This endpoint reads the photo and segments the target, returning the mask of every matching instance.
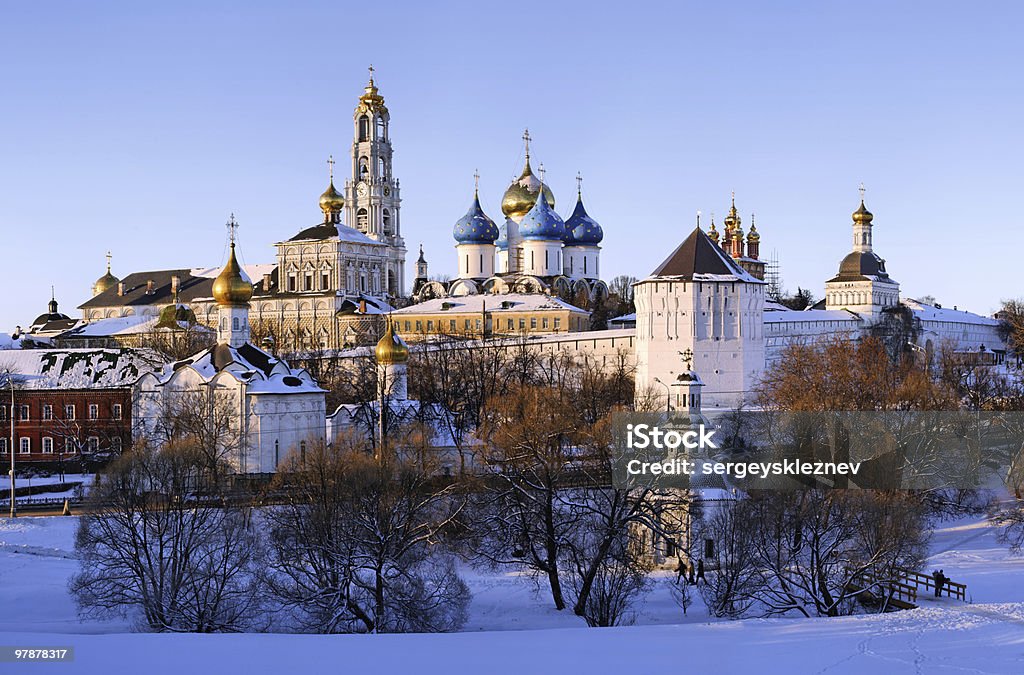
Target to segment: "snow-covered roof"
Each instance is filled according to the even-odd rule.
[[[540,294],[483,294],[431,299],[393,312],[394,316],[407,315],[416,315],[430,313],[479,313],[485,310],[490,313],[511,312],[564,310],[585,313],[585,311],[556,297]]]
[[[995,318],[976,314],[968,311],[941,307],[925,303],[909,298],[905,298],[900,301],[912,310],[916,317],[925,321],[939,321],[994,326],[999,326],[999,321]]]
[[[249,280],[262,278],[264,274],[271,274],[277,267],[277,263],[259,263],[253,264],[241,265],[244,276]],[[215,279],[225,267],[221,265],[216,267],[202,268],[192,268],[189,272],[195,277]]]
[[[161,365],[161,359],[154,351],[143,349],[113,348],[109,349],[13,349],[0,352],[0,369],[10,368],[14,372],[26,376],[25,386],[32,389],[65,388],[101,388],[130,386],[144,373]]]
[[[166,365],[152,373],[159,384],[166,384],[172,381],[178,373],[186,369],[193,371],[205,382],[209,382],[222,373],[226,373],[248,386],[248,393],[276,394],[319,393],[324,392],[304,369],[293,369],[283,360],[277,358],[250,343],[246,343],[236,348],[223,343],[206,349],[188,358]]]
[[[814,309],[798,310],[769,308],[766,306],[763,316],[764,323],[782,322],[817,321],[848,321],[852,323],[858,323],[862,320],[860,316],[848,310],[843,309],[837,310],[820,310]]]

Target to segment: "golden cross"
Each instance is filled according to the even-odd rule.
[[[475,188],[475,192],[478,192],[479,186],[479,175],[478,170],[475,169],[474,176]]]
[[[371,63],[368,68],[369,74],[370,83],[372,84],[373,82],[373,74],[375,70]]]
[[[109,250],[106,252],[107,268],[108,273],[110,272],[111,264],[111,260],[112,256],[110,251]]]
[[[541,181],[543,182],[545,178],[546,171],[543,163],[542,162],[539,166],[538,173],[539,171]]]
[[[237,222],[233,213],[232,212],[230,218],[226,225],[229,231],[229,235],[231,244],[233,246],[235,242],[236,236],[236,231],[239,226]]]
[[[861,182],[859,186],[859,190],[862,202],[864,201],[864,197],[865,195],[866,189],[863,182]]]
[[[576,178],[578,189],[578,195],[581,196],[582,184],[583,180],[582,177],[581,172],[578,171]]]
[[[529,145],[531,140],[532,140],[527,127],[522,137],[525,143],[526,156],[528,160],[530,155],[529,150]]]
[[[335,162],[333,159],[333,155],[331,153],[327,162],[329,166],[329,179],[332,184],[333,182],[333,169]]]

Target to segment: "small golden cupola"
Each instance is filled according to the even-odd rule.
[[[555,199],[551,190],[543,181],[533,174],[530,162],[529,142],[531,138],[527,129],[523,134],[526,150],[526,156],[524,169],[520,177],[512,182],[504,194],[501,205],[502,212],[505,216],[518,220],[532,209],[536,202],[538,194],[543,193],[549,206],[553,209],[555,205]]]
[[[243,271],[237,260],[235,250],[235,230],[238,226],[232,213],[228,226],[230,231],[230,252],[228,262],[213,283],[212,292],[217,304],[221,306],[240,306],[247,305],[253,294],[252,282]]]
[[[860,204],[857,210],[852,214],[853,222],[859,224],[870,224],[873,219],[873,214],[866,208],[863,196],[862,196]]]
[[[106,273],[95,282],[93,286],[93,296],[98,295],[117,285],[119,279],[111,273],[111,253],[108,251],[106,255],[107,263]]]
[[[333,155],[331,155],[328,160],[329,170],[329,186],[322,194],[319,199],[319,206],[324,215],[325,222],[330,223],[338,223],[340,220],[340,216],[345,204],[343,196],[337,191],[333,183],[333,168],[334,164]]]
[[[403,363],[407,362],[409,357],[409,349],[403,340],[394,331],[393,322],[388,318],[386,329],[384,334],[378,342],[375,349],[376,362],[380,365],[389,365]]]

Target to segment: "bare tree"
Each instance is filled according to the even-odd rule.
[[[361,439],[351,437],[329,448],[320,443],[307,453],[304,462],[292,457],[278,476],[287,503],[268,512],[271,529],[271,551],[267,577],[271,590],[297,617],[302,627],[323,632],[399,632],[456,630],[464,623],[470,592],[456,572],[452,558],[440,545],[441,532],[453,522],[461,506],[453,486],[436,486],[428,469],[393,458],[380,462],[374,460]]]
[[[197,502],[192,498],[206,462],[190,447],[170,447],[157,451],[147,448],[136,448],[108,467],[90,491],[89,508],[81,518],[75,544],[82,570],[70,581],[70,590],[83,616],[105,616],[138,612],[146,629],[156,631],[220,632],[259,627],[260,595],[257,580],[259,539],[247,511],[217,504]]]

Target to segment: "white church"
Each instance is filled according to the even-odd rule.
[[[915,338],[909,347],[931,359],[945,345],[969,358],[996,365],[1004,360],[1006,348],[997,319],[899,297],[899,283],[887,273],[884,260],[872,248],[873,215],[866,207],[862,196],[859,208],[852,214],[853,247],[842,260],[837,274],[825,283],[825,301],[806,310],[794,311],[767,299],[766,282],[747,271],[731,253],[698,227],[652,274],[634,285],[636,310],[635,348],[637,392],[648,391],[660,395],[690,370],[683,360],[692,358],[692,368],[703,378],[703,407],[734,407],[750,401],[755,386],[765,371],[781,358],[787,345],[797,342],[809,343],[825,337],[858,338],[902,308],[909,312]]]

